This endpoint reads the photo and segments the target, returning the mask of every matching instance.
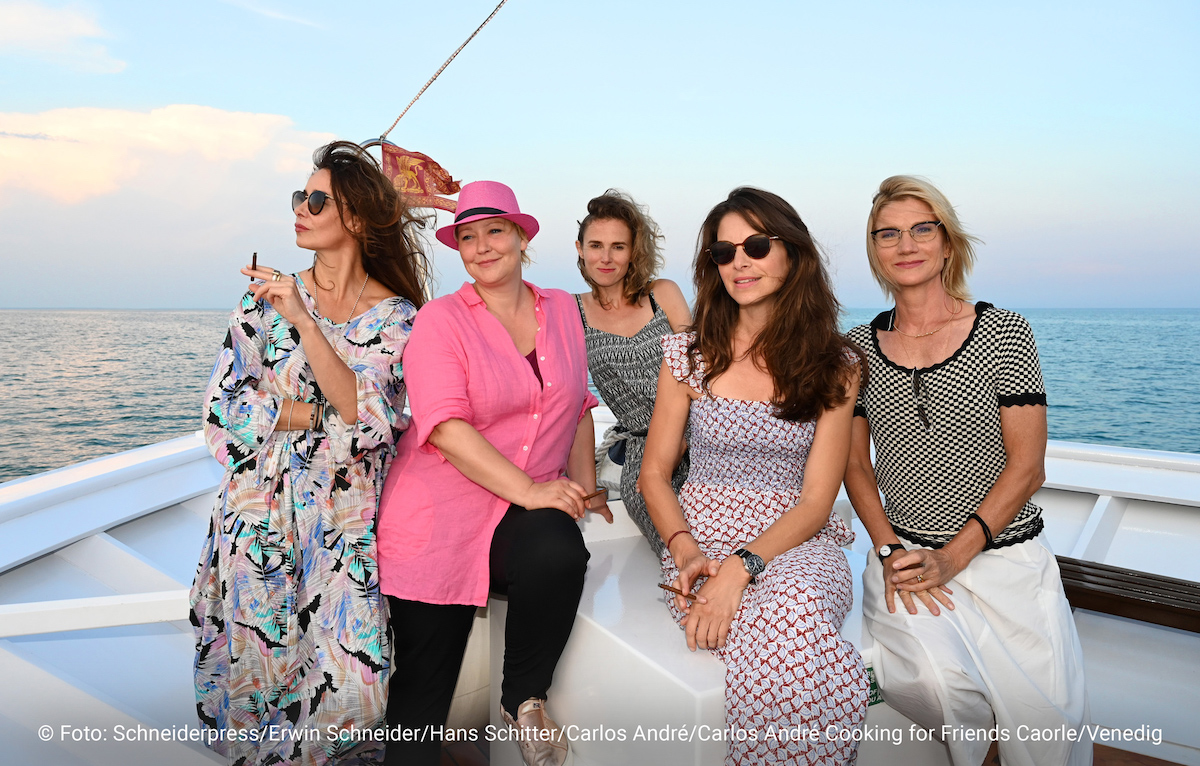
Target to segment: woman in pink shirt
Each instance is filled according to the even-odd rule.
[[[472,283],[427,304],[417,315],[403,361],[413,422],[397,445],[397,455],[386,478],[380,504],[379,549],[382,591],[388,596],[396,657],[389,689],[388,726],[422,729],[444,725],[476,608],[485,605],[490,590],[509,595],[501,708],[510,725],[550,730],[519,742],[526,764],[563,764],[569,756],[566,739],[544,710],[547,689],[571,630],[582,589],[588,554],[576,522],[589,508],[585,498],[595,488],[594,431],[590,409],[599,403],[588,389],[584,332],[573,298],[565,291],[541,289],[521,280],[526,248],[540,226],[532,216],[520,213],[514,193],[505,185],[481,180],[463,187],[454,224],[437,230],[438,240],[459,251]],[[387,763],[438,763],[440,740],[388,743]],[[597,498],[592,509],[612,519],[607,507]]]

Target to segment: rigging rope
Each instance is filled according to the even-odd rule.
[[[388,129],[381,134],[380,141],[384,140],[407,112],[416,102],[427,89],[476,35],[489,23],[508,0],[502,0],[492,12],[474,32],[462,43],[425,84],[404,109]]]

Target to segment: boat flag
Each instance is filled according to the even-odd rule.
[[[385,140],[381,145],[383,171],[392,182],[394,187],[409,205],[416,207],[429,207],[443,210],[453,213],[456,208],[456,202],[440,195],[457,194],[460,190],[460,183],[452,179],[448,172],[428,156],[418,152],[408,151]]]

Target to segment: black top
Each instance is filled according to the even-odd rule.
[[[869,324],[853,328],[847,335],[866,352],[870,372],[867,385],[860,389],[854,415],[867,418],[876,452],[875,471],[884,500],[887,517],[898,534],[914,542],[939,548],[957,534],[991,489],[1006,463],[999,413],[1001,407],[1047,404],[1034,335],[1025,319],[1018,314],[979,301],[971,332],[958,350],[939,364],[916,370],[926,391],[925,407],[932,427],[928,433],[919,419],[913,389],[914,369],[897,366],[879,349],[878,330],[892,330],[893,311],[881,313]],[[994,530],[996,548],[1034,538],[1042,529],[1041,509],[1030,501],[1004,530]]]

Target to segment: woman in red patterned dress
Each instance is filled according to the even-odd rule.
[[[867,707],[867,681],[860,655],[838,632],[852,604],[851,572],[841,547],[853,536],[832,508],[847,463],[852,412],[860,377],[859,357],[838,330],[838,306],[816,245],[795,209],[776,195],[743,186],[710,211],[701,232],[694,273],[697,296],[694,331],[664,337],[664,358],[642,471],[642,487],[650,514],[667,547],[662,563],[665,582],[699,597],[693,604],[678,596],[668,605],[685,632],[688,647],[714,650],[726,664],[726,725],[732,729],[725,763],[843,764],[856,758],[855,729],[861,725]],[[674,457],[686,423],[690,423],[692,470],[677,499],[669,486]]]

